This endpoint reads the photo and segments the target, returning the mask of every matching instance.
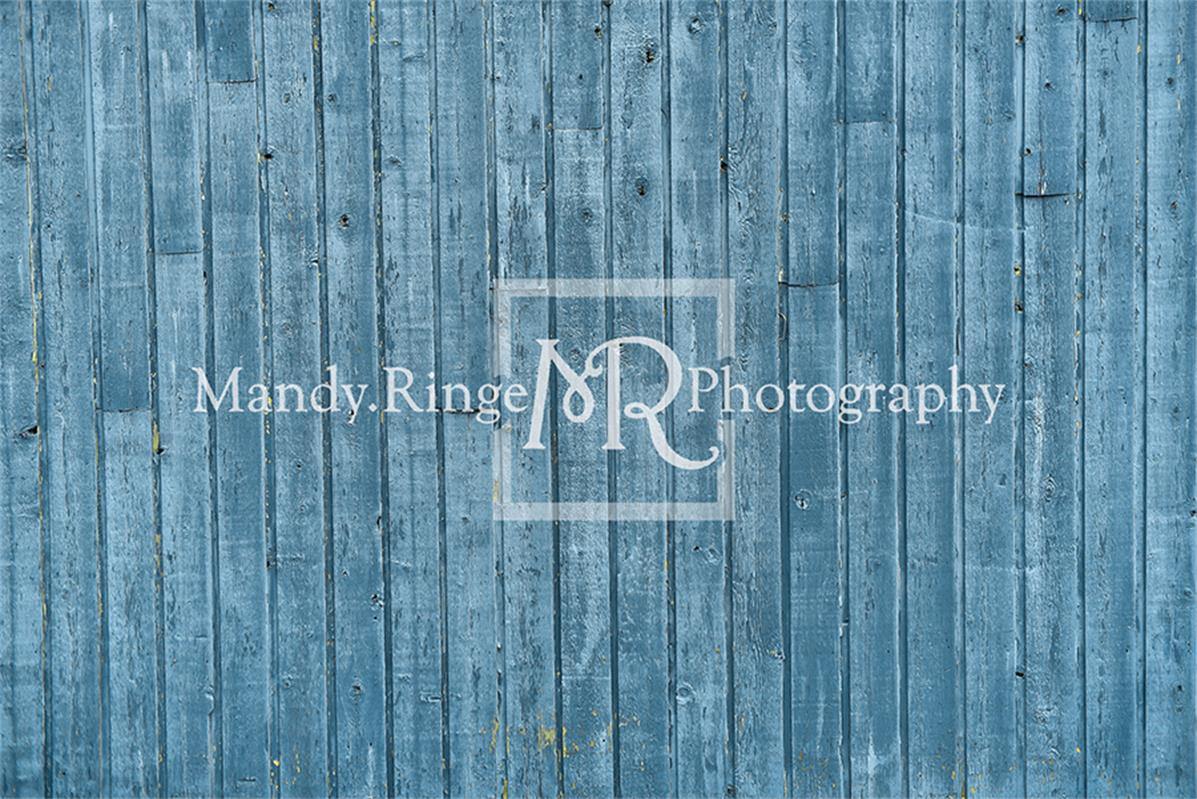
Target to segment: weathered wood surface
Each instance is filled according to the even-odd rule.
[[[1197,795],[1197,9],[1190,0],[434,0],[0,0],[0,795],[821,796]],[[1008,385],[997,419],[940,416],[927,426],[884,413],[847,427],[830,415],[755,415],[736,420],[735,522],[516,521],[495,514],[490,429],[466,415],[194,414],[194,367],[316,384],[328,365],[380,386],[385,364],[416,365],[476,386],[496,374],[494,281],[551,278],[734,278],[734,365],[746,381],[939,380],[957,363],[965,380]],[[683,484],[630,429],[627,450],[592,459],[601,433],[555,420],[552,462],[519,462],[520,501],[680,499],[713,486],[708,475]],[[714,357],[702,335],[715,320],[681,299],[656,305],[611,298],[521,305],[512,313],[517,357],[531,357],[535,338],[566,338],[584,352],[612,335],[654,335],[692,361]],[[676,413],[669,431],[682,442],[706,435],[696,420]],[[628,390],[652,378],[629,364]]]

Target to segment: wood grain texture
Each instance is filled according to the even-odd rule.
[[[0,19],[0,795],[241,796],[1190,796],[1197,792],[1194,524],[1197,518],[1195,6],[1184,0],[752,0],[95,0],[7,0]],[[497,428],[449,402],[444,383],[488,384],[556,338],[571,364],[619,334],[666,340],[688,365],[727,366],[742,383],[949,383],[952,365],[963,381],[1006,385],[996,416],[867,414],[855,425],[813,412],[735,414],[732,521],[504,519],[493,502],[510,485],[516,502],[696,501],[713,496],[717,475],[667,468],[641,424],[625,424],[621,449],[603,449],[604,430],[548,413],[545,451],[523,450],[531,414],[502,412]],[[335,363],[340,383],[369,384],[364,403],[385,404],[386,365],[410,367],[416,399],[431,381],[438,412],[332,414],[195,412],[195,366],[252,382],[318,384]],[[558,278],[734,279],[734,350],[721,363],[712,304],[694,297],[522,297],[501,318],[499,281]],[[662,420],[679,453],[695,456],[715,434],[715,394],[702,415],[675,406]],[[631,346],[621,357],[624,397],[652,392],[661,367]],[[505,461],[492,453],[501,433],[515,446]]]

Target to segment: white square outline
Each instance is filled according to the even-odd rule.
[[[493,507],[495,520],[503,521],[735,521],[734,450],[734,420],[721,417],[717,422],[718,441],[726,447],[717,480],[717,499],[710,502],[643,501],[631,502],[581,501],[555,502],[513,502],[505,474],[512,474],[512,432],[510,426],[502,423],[496,424],[492,444]],[[505,382],[511,373],[511,302],[513,297],[573,298],[586,297],[710,297],[717,301],[717,356],[721,363],[734,358],[734,279],[703,278],[498,278],[495,283],[498,380]]]

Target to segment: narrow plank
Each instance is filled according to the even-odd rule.
[[[197,123],[197,82],[204,75],[199,70],[197,46],[197,23],[194,11],[165,0],[151,0],[146,7],[149,96],[149,117],[151,128],[151,158],[154,168],[153,202],[154,224],[153,246],[158,253],[197,253],[203,244],[200,181],[200,127]]]
[[[905,381],[909,384],[950,384],[950,368],[956,364],[956,334],[958,326],[956,256],[960,241],[957,211],[959,204],[957,153],[961,150],[962,120],[958,79],[963,56],[958,47],[961,18],[953,6],[933,1],[908,4],[905,13],[905,261]],[[906,423],[907,622],[908,774],[910,792],[917,795],[950,795],[958,792],[964,770],[964,676],[957,657],[962,629],[956,519],[956,439],[960,429],[959,417],[943,415],[924,425]]]
[[[103,576],[106,591],[102,591],[104,635],[102,650],[106,671],[102,678],[107,695],[106,786],[110,792],[130,795],[159,793],[159,740],[155,703],[146,700],[159,694],[155,638],[155,544],[150,399],[148,298],[147,294],[149,234],[144,117],[142,102],[142,21],[135,3],[95,3],[88,8],[94,159],[94,229],[98,259],[98,316],[100,434]]]
[[[848,559],[850,604],[851,782],[853,793],[896,795],[903,793],[901,711],[903,675],[901,629],[903,566],[899,561],[903,534],[897,453],[900,421],[890,414],[869,414],[848,430]],[[898,304],[897,231],[894,208],[898,185],[895,157],[897,151],[895,46],[898,11],[891,2],[846,6],[845,92],[846,168],[847,381],[851,383],[891,383],[898,379],[899,327],[904,324]]]
[[[270,417],[273,448],[276,593],[277,725],[278,778],[280,795],[302,797],[325,794],[331,777],[328,771],[328,701],[326,682],[324,535],[325,469],[321,418],[312,413],[280,412]],[[316,133],[313,117],[314,88],[311,10],[306,4],[272,2],[265,5],[261,75],[265,97],[267,196],[270,210],[268,236],[270,259],[270,325],[272,336],[271,370],[275,381],[312,386],[328,377],[321,373],[320,232],[318,226],[316,171]]]
[[[593,0],[572,0],[568,2],[552,5],[552,49],[550,55],[552,81],[553,121],[555,130],[586,129],[601,129],[605,118],[602,85],[606,52],[603,36],[603,16],[600,3]]]
[[[548,278],[547,183],[544,80],[548,27],[542,8],[535,9],[522,0],[504,0],[492,6],[495,85],[495,160],[498,279]],[[545,732],[558,730],[555,696],[554,576],[556,564],[551,523],[506,520],[502,521],[505,635],[503,642],[506,708],[499,743],[507,752],[508,793],[519,796],[549,797],[559,793],[558,774],[560,747],[547,742]],[[500,474],[499,492],[509,487],[516,501],[545,502],[552,500],[551,465],[544,453],[523,451],[531,422],[531,414],[512,414],[499,422],[508,428],[515,456],[512,471]],[[549,337],[549,306],[541,299],[531,299],[511,304],[511,369],[535,363],[538,354],[535,339]]]
[[[343,404],[339,413],[330,417],[335,600],[336,682],[336,783],[338,790],[358,795],[381,795],[387,791],[384,644],[384,608],[379,419],[364,407],[356,417]],[[376,379],[379,362],[376,309],[373,149],[371,127],[363,122],[371,110],[370,17],[365,8],[330,3],[321,7],[320,47],[322,59],[325,171],[323,224],[327,253],[329,363],[337,366],[339,381],[367,385]]]
[[[161,515],[164,593],[166,677],[166,783],[172,793],[200,796],[213,790],[213,751],[216,744],[213,710],[214,662],[212,632],[213,587],[211,581],[211,488],[209,474],[209,421],[206,415],[195,413],[196,377],[191,368],[206,363],[207,326],[203,258],[197,254],[184,253],[157,256],[159,404],[157,455],[161,469]]]
[[[440,328],[438,382],[477,386],[490,380],[489,299],[490,272],[487,131],[483,13],[479,4],[452,3],[435,9],[436,140],[439,256],[438,313]],[[469,413],[443,413],[444,543],[447,594],[449,737],[450,795],[476,796],[500,791],[496,765],[499,755],[490,745],[498,715],[494,592],[495,558],[489,428]]]
[[[146,275],[146,188],[143,184],[142,158],[144,114],[141,105],[140,72],[141,32],[136,5],[130,0],[112,0],[88,5],[88,15],[96,196],[95,233],[99,251],[98,276],[99,307],[105,310],[98,321],[103,354],[100,360],[101,409],[117,411],[147,409],[150,404]]]
[[[671,271],[673,279],[721,277],[723,270],[724,214],[721,172],[724,120],[720,78],[723,68],[720,9],[713,0],[681,0],[669,4],[667,61],[669,70]],[[678,522],[674,524],[675,680],[674,758],[676,796],[710,796],[723,794],[731,783],[728,701],[728,649],[726,645],[728,584],[725,571],[724,524],[717,522]],[[716,366],[717,319],[709,300],[684,301],[675,298],[670,307],[670,342],[685,364]],[[716,472],[709,468],[690,475],[675,474],[671,492],[675,501],[709,501],[717,495]],[[717,408],[707,407],[704,414],[674,413],[673,434],[677,441],[710,441]],[[711,76],[704,80],[694,80],[695,75]]]
[[[206,55],[206,68],[209,81],[217,82],[246,82],[254,80],[256,74],[253,35],[253,3],[249,0],[215,0],[204,4]]]
[[[47,611],[49,692],[56,700],[49,705],[51,780],[54,791],[69,795],[97,795],[101,790],[100,592],[96,446],[97,438],[91,306],[95,275],[89,225],[91,188],[87,168],[90,146],[87,124],[79,124],[80,108],[90,119],[89,95],[82,5],[47,2],[33,6],[33,72],[42,78],[29,87],[37,119],[37,185],[43,294],[40,324],[46,351],[38,355],[44,369],[44,468],[42,482],[46,532],[50,554]]]
[[[780,375],[778,277],[782,269],[779,230],[782,214],[782,112],[785,105],[783,4],[761,3],[727,10],[728,93],[725,99],[730,133],[727,145],[729,208],[728,271],[735,284],[734,378],[753,387],[776,381]],[[780,796],[785,790],[783,687],[785,650],[782,616],[781,530],[779,515],[782,488],[780,467],[781,429],[779,417],[754,411],[735,418],[735,519],[732,530],[732,638],[734,649],[734,785],[738,796]]]
[[[233,413],[223,408],[215,414],[219,567],[220,667],[222,691],[223,791],[236,795],[262,795],[270,786],[269,703],[270,652],[267,607],[267,560],[265,507],[264,418],[261,413]],[[208,83],[209,118],[212,287],[215,381],[223,382],[240,366],[242,390],[264,379],[258,216],[257,133],[243,122],[256,113],[257,92],[253,83]]]
[[[841,619],[844,612],[840,472],[843,463],[838,422],[829,414],[792,415],[789,422],[790,476],[786,500],[790,503],[791,589],[790,650],[792,661],[792,758],[788,780],[792,796],[846,796],[848,791],[841,707],[847,690],[841,679],[841,664],[847,653],[841,635]],[[782,276],[787,303],[785,324],[790,380],[799,384],[839,383],[840,269],[839,195],[845,171],[839,157],[843,128],[839,125],[842,52],[837,34],[837,10],[834,3],[789,4],[788,18],[788,98],[789,260]]]
[[[1132,795],[1145,785],[1143,767],[1142,642],[1143,440],[1144,399],[1140,392],[1144,375],[1141,239],[1142,165],[1129,155],[1139,151],[1142,116],[1138,22],[1110,21],[1136,15],[1137,5],[1111,2],[1086,8],[1086,101],[1085,244],[1084,435],[1085,493],[1085,597],[1087,788],[1091,794]]]
[[[395,791],[402,795],[435,795],[444,791],[442,752],[442,708],[448,697],[442,696],[439,577],[436,425],[433,416],[412,414],[400,403],[400,415],[384,419],[388,432],[391,580],[394,674],[392,687],[395,718]],[[378,34],[380,46],[383,216],[386,286],[386,347],[391,365],[406,366],[421,378],[435,363],[435,300],[430,213],[426,212],[432,188],[429,135],[431,72],[429,8],[401,1],[381,3],[378,13]]]
[[[1197,123],[1192,98],[1197,83],[1189,50],[1197,27],[1197,6],[1184,2],[1162,2],[1148,8],[1146,39],[1147,254],[1146,487],[1146,722],[1146,794],[1153,796],[1180,796],[1197,794],[1193,755],[1197,742],[1194,661],[1194,571],[1195,479],[1192,469],[1177,469],[1177,463],[1191,463],[1197,450],[1193,388],[1197,341],[1194,272],[1190,258],[1197,240],[1197,218],[1192,187],[1197,176]]]
[[[560,523],[560,675],[562,703],[560,731],[565,795],[608,795],[614,792],[617,726],[613,706],[610,587],[608,524],[600,521],[569,521]],[[553,136],[555,271],[557,279],[601,277],[605,269],[604,149],[600,130],[555,130]],[[559,412],[556,432],[557,502],[601,501],[607,496],[608,474],[606,455],[599,449],[606,438],[601,425],[571,423]],[[557,298],[554,337],[562,341],[562,350],[576,364],[606,339],[606,317],[603,298]],[[558,399],[564,392],[564,381],[558,381]]]
[[[1084,556],[1082,502],[1085,495],[1081,445],[1083,433],[1082,388],[1083,307],[1077,304],[1085,258],[1079,226],[1082,215],[1078,161],[1084,158],[1083,121],[1083,52],[1079,50],[1081,24],[1073,7],[1029,3],[1026,13],[1026,49],[1023,192],[1023,217],[1025,228],[1025,306],[1027,426],[1025,433],[1026,493],[1026,788],[1029,795],[1085,795],[1084,652]]]
[[[165,682],[165,790],[189,796],[214,792],[212,757],[216,729],[212,715],[215,668],[212,633],[213,587],[211,580],[212,503],[210,474],[209,421],[205,414],[195,414],[196,378],[191,367],[207,365],[206,277],[204,273],[199,136],[200,125],[197,84],[200,79],[195,12],[179,14],[176,6],[156,1],[146,6],[149,113],[153,185],[158,384],[157,440],[154,447],[158,465],[162,563]]]
[[[161,793],[158,777],[159,749],[155,702],[146,701],[158,693],[155,647],[154,574],[156,570],[152,508],[152,420],[149,410],[108,411],[102,412],[103,504],[106,556],[107,667],[109,699],[110,758],[108,783],[116,794],[131,796],[153,796]]]
[[[32,71],[28,6],[9,4],[0,10],[0,29],[5,33],[0,49],[0,65],[8,76],[0,104],[0,145],[3,149],[0,185],[0,259],[5,264],[0,291],[0,431],[0,493],[5,511],[0,527],[3,619],[0,623],[0,655],[5,689],[0,703],[0,793],[27,796],[48,793],[46,765],[46,698],[43,691],[46,597],[43,575],[42,522],[40,487],[42,481],[36,305],[38,216],[33,205],[35,174],[33,126],[37,123],[30,100],[36,75]]]
[[[1021,566],[1021,488],[1018,481],[1020,412],[1011,394],[990,425],[978,413],[963,417],[963,512],[964,647],[960,655],[965,672],[967,773],[963,776],[966,789],[1003,796],[1024,792],[1023,697],[1026,669],[1022,647]],[[962,282],[962,381],[1005,385],[1012,393],[1021,375],[1018,307],[1020,263],[1016,195],[1020,188],[1020,87],[1019,6],[1002,0],[965,6],[963,24],[964,66],[963,236],[959,278]]]
[[[612,229],[611,276],[616,280],[664,277],[665,200],[664,118],[660,110],[665,53],[659,4],[640,2],[611,7],[605,36],[609,50],[611,93],[608,118],[611,161],[609,173]],[[664,521],[627,521],[616,524],[617,638],[620,791],[629,796],[666,796],[670,788],[670,729],[673,702],[669,702],[668,585],[669,555]],[[621,427],[622,450],[614,453],[615,502],[662,502],[667,497],[667,464],[655,451],[647,425],[630,421]],[[660,396],[662,371],[658,356],[643,347],[629,347],[621,356],[621,402],[653,402]],[[613,304],[613,332],[615,336],[645,336],[665,341],[664,298],[617,298]]]

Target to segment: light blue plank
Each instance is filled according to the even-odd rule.
[[[1016,194],[1020,187],[1020,87],[1019,7],[1004,0],[966,5],[964,12],[964,225],[959,278],[963,283],[961,345],[962,380],[1006,385],[1010,402],[988,425],[979,414],[965,415],[962,441],[963,487],[964,647],[959,655],[965,672],[966,763],[965,788],[997,795],[1022,794],[1025,784],[1023,733],[1024,680],[1029,678],[1022,648],[1021,500],[1019,443],[1021,410],[1014,399],[1021,372],[1020,263]]]
[[[434,29],[437,77],[435,123],[437,240],[439,244],[438,320],[440,325],[438,382],[477,386],[490,379],[489,314],[490,252],[489,243],[488,124],[485,84],[484,28],[481,5],[454,2],[436,5]],[[491,430],[467,413],[445,413],[442,417],[443,516],[448,674],[450,795],[475,796],[500,790],[496,762],[501,753],[490,749],[494,725],[498,719],[494,587],[496,559],[492,514]]]
[[[782,112],[785,103],[783,6],[779,3],[763,3],[727,9],[728,89],[726,97],[729,135],[727,143],[729,276],[735,281],[736,324],[732,376],[753,386],[775,381],[779,371],[779,275],[783,268],[779,226],[783,223]],[[781,420],[776,416],[751,411],[735,419],[734,475],[735,491],[731,557],[734,718],[734,783],[737,796],[781,796],[786,783],[784,742],[786,718],[784,694],[786,634],[782,628],[782,533],[779,516],[783,482],[781,471]]]
[[[668,56],[663,39],[660,3],[634,2],[611,7],[605,38],[609,47],[611,94],[608,110],[610,157],[611,274],[615,279],[660,278],[665,275],[664,250],[666,200],[662,103],[662,66]],[[615,548],[617,643],[620,790],[627,796],[666,796],[670,788],[670,732],[671,718],[667,580],[670,559],[664,522],[627,521],[616,525]],[[615,501],[663,502],[667,495],[668,464],[655,452],[646,424],[630,421],[620,429],[624,449],[613,454]],[[665,300],[661,298],[617,298],[613,304],[612,332],[617,336],[646,336],[665,341]],[[621,356],[621,402],[654,402],[660,393],[661,366],[656,355],[641,347],[630,347]]]
[[[567,0],[567,2],[549,4],[552,21],[552,48],[550,54],[554,130],[601,129],[604,119],[603,93],[602,88],[606,49],[604,39],[602,6],[597,0]],[[525,12],[533,7],[526,4]]]
[[[325,794],[330,783],[326,654],[325,551],[327,497],[322,422],[317,414],[290,412],[272,414],[275,549],[277,717],[274,745],[278,758],[278,791],[283,796],[302,797]],[[311,9],[307,3],[264,3],[262,77],[267,138],[261,155],[266,161],[266,194],[269,202],[270,328],[272,347],[270,368],[275,381],[314,385],[328,377],[322,371],[321,258],[317,190],[317,132],[314,121],[313,35]]]
[[[669,5],[667,64],[669,72],[670,152],[670,269],[673,279],[721,277],[724,269],[726,174],[721,168],[726,130],[722,91],[726,62],[719,7],[713,2],[685,0]],[[731,783],[728,648],[730,585],[726,571],[725,525],[718,522],[679,522],[674,524],[675,689],[674,758],[677,796],[710,796],[724,793]],[[718,366],[716,317],[710,300],[673,300],[670,306],[670,344],[687,364]],[[678,501],[709,500],[718,495],[714,468],[687,475],[674,474],[673,497]],[[705,414],[674,413],[673,434],[680,441],[709,442],[714,434],[713,418],[717,410],[707,405]],[[698,73],[711,76],[710,80],[693,80]]]
[[[436,420],[431,415],[410,413],[405,409],[397,416],[387,417],[391,556],[395,789],[401,795],[439,795],[444,789],[443,714],[447,699],[442,693],[441,624]],[[386,287],[386,347],[391,365],[406,365],[420,375],[435,364],[435,302],[430,204],[432,178],[429,133],[431,74],[429,7],[421,4],[394,2],[380,5],[378,21],[381,93],[383,219]]]
[[[849,592],[851,783],[853,793],[896,795],[903,791],[904,770],[901,730],[903,672],[901,628],[903,568],[899,562],[904,532],[900,498],[900,462],[896,456],[901,421],[887,414],[868,415],[848,430],[848,558]],[[898,10],[889,2],[847,5],[845,19],[846,228],[847,380],[854,383],[891,383],[900,376],[898,361],[901,343],[899,336],[897,230],[894,210],[897,186],[895,155],[897,149],[895,48]]]
[[[832,414],[793,415],[789,422],[790,476],[786,500],[789,504],[791,615],[790,623],[792,748],[789,781],[792,796],[846,796],[848,791],[843,716],[847,695],[841,671],[848,655],[841,633],[846,611],[844,587],[841,470],[844,460],[838,423]],[[844,173],[839,154],[844,135],[840,117],[842,51],[838,35],[836,3],[789,3],[788,52],[789,259],[783,276],[786,296],[785,322],[790,379],[797,383],[835,385],[840,379],[841,278],[839,209]]]
[[[269,715],[270,639],[267,610],[267,538],[265,512],[264,417],[258,413],[233,413],[223,408],[215,415],[219,565],[220,626],[219,659],[222,715],[223,791],[235,795],[261,795],[270,785]],[[254,84],[208,82],[209,119],[212,289],[215,380],[224,381],[236,367],[242,367],[242,388],[263,380],[262,324],[257,159],[258,147],[256,130],[243,124],[248,115],[255,114],[257,92]]]
[[[613,793],[617,728],[613,707],[609,530],[605,522],[561,522],[560,537],[560,676],[562,699],[559,745],[563,751],[564,791],[567,796],[605,795]],[[556,130],[553,136],[555,269],[556,278],[592,278],[601,276],[605,268],[605,217],[602,132]],[[606,499],[608,484],[607,460],[600,448],[606,437],[597,425],[576,425],[558,414],[555,494],[559,502],[590,501]],[[606,338],[606,316],[602,298],[557,299],[555,336],[578,361]]]
[[[47,600],[49,694],[55,698],[49,708],[49,752],[54,772],[47,777],[56,793],[86,796],[100,792],[102,713],[100,683],[100,639],[95,392],[91,308],[95,264],[90,244],[89,126],[79,123],[80,108],[90,117],[81,6],[49,2],[33,6],[33,72],[43,78],[29,87],[37,115],[38,205],[43,294],[40,324],[45,351],[38,355],[44,366],[44,522],[50,555]]]
[[[213,710],[215,683],[213,636],[212,501],[208,418],[195,412],[195,366],[207,366],[208,327],[202,235],[200,124],[197,83],[202,77],[197,45],[197,24],[193,14],[175,14],[171,4],[147,4],[146,15],[151,167],[153,175],[158,400],[156,451],[159,473],[161,572],[163,608],[165,790],[182,795],[204,795],[213,792],[215,730]]]
[[[346,409],[330,417],[335,601],[336,681],[336,789],[357,795],[382,795],[386,790],[386,758],[384,640],[384,609],[379,419],[364,408],[356,418]],[[376,306],[373,146],[367,109],[371,108],[370,19],[367,8],[336,3],[322,6],[320,43],[323,75],[323,122],[325,163],[323,233],[327,246],[327,280],[329,360],[346,383],[374,383],[379,365]]]
[[[99,442],[104,572],[103,608],[105,673],[102,678],[107,695],[106,785],[114,794],[147,795],[159,792],[159,736],[157,706],[155,544],[149,368],[147,185],[143,99],[142,18],[133,2],[89,5],[95,183],[94,214],[97,242],[98,298],[100,342],[98,397],[103,412]]]
[[[107,623],[106,649],[107,657],[109,784],[113,793],[125,796],[152,796],[161,793],[158,767],[160,754],[155,701],[159,689],[156,666],[154,592],[155,557],[151,474],[152,460],[152,421],[149,411],[107,411],[102,414],[103,516],[107,591],[103,610]]]
[[[1029,399],[1025,429],[1026,554],[1026,791],[1033,795],[1072,796],[1085,794],[1084,655],[1083,529],[1082,504],[1085,495],[1080,448],[1084,431],[1082,371],[1083,307],[1076,304],[1083,287],[1085,253],[1079,234],[1083,145],[1083,68],[1079,21],[1073,8],[1033,2],[1026,9],[1026,52],[1023,186],[1026,395]]]
[[[560,748],[541,731],[557,731],[555,660],[555,569],[554,526],[546,523],[504,520],[502,527],[505,636],[503,640],[505,719],[497,735],[506,753],[509,795],[547,797],[559,793]],[[548,276],[547,192],[544,67],[548,43],[548,21],[522,0],[495,2],[492,10],[495,84],[495,160],[498,278],[543,278]],[[531,419],[529,414],[510,414],[500,422],[510,426],[515,460],[511,472],[500,476],[518,500],[542,502],[551,501],[551,464],[542,452],[525,452],[519,445],[527,440]],[[549,337],[549,304],[535,299],[512,304],[512,322],[512,366],[533,364],[538,354],[535,339]]]
[[[956,258],[960,241],[960,175],[956,155],[961,146],[963,107],[960,80],[963,55],[959,47],[961,18],[951,5],[932,1],[908,4],[905,13],[905,253],[905,379],[908,384],[949,384],[951,367],[957,362],[956,339],[959,322]],[[959,416],[942,415],[923,425],[907,422],[905,429],[907,556],[908,779],[910,791],[917,795],[950,795],[958,792],[964,776],[964,673],[957,658],[963,631],[957,493],[956,439],[961,429]]]
[[[1142,601],[1143,525],[1144,304],[1142,215],[1144,142],[1140,136],[1145,100],[1139,93],[1146,59],[1137,50],[1141,30],[1135,21],[1102,21],[1137,13],[1137,5],[1112,1],[1085,8],[1086,61],[1085,284],[1084,414],[1086,678],[1087,790],[1092,795],[1132,795],[1144,785]]]
[[[1194,365],[1197,352],[1195,292],[1197,283],[1191,260],[1197,238],[1192,187],[1197,175],[1197,120],[1191,98],[1197,85],[1191,48],[1197,25],[1197,6],[1184,2],[1153,3],[1147,10],[1146,53],[1147,62],[1146,91],[1147,324],[1146,383],[1146,610],[1146,793],[1151,796],[1185,796],[1197,793],[1193,753],[1197,744],[1194,661],[1194,573],[1195,481],[1192,469],[1177,466],[1193,462],[1195,451]]]
[[[103,410],[127,411],[148,409],[150,403],[146,274],[146,195],[142,172],[144,135],[141,83],[141,26],[136,5],[130,0],[111,0],[87,5],[92,102],[95,184],[95,234],[97,238],[99,307],[104,310],[98,319],[102,352],[100,360],[100,403]]]
[[[152,128],[151,157],[154,168],[153,200],[154,226],[153,246],[158,253],[196,253],[202,248],[202,216],[200,184],[200,134],[197,81],[204,79],[197,48],[197,21],[192,9],[185,9],[170,0],[153,0],[146,5],[147,55],[149,90],[148,114]]]
[[[43,573],[42,522],[39,491],[42,478],[40,463],[41,439],[38,387],[37,321],[34,298],[38,275],[36,238],[39,219],[32,204],[35,177],[34,142],[28,134],[36,120],[28,97],[33,81],[28,7],[9,4],[0,9],[0,66],[9,77],[0,96],[0,141],[4,149],[0,177],[0,256],[4,266],[0,296],[0,436],[0,501],[5,509],[0,526],[0,601],[3,607],[0,623],[0,681],[5,687],[0,704],[0,794],[30,796],[47,794],[45,704],[43,689],[46,594]]]
[[[204,10],[207,72],[208,80],[215,82],[245,82],[254,80],[256,71],[254,47],[252,14],[253,0],[204,0]]]

